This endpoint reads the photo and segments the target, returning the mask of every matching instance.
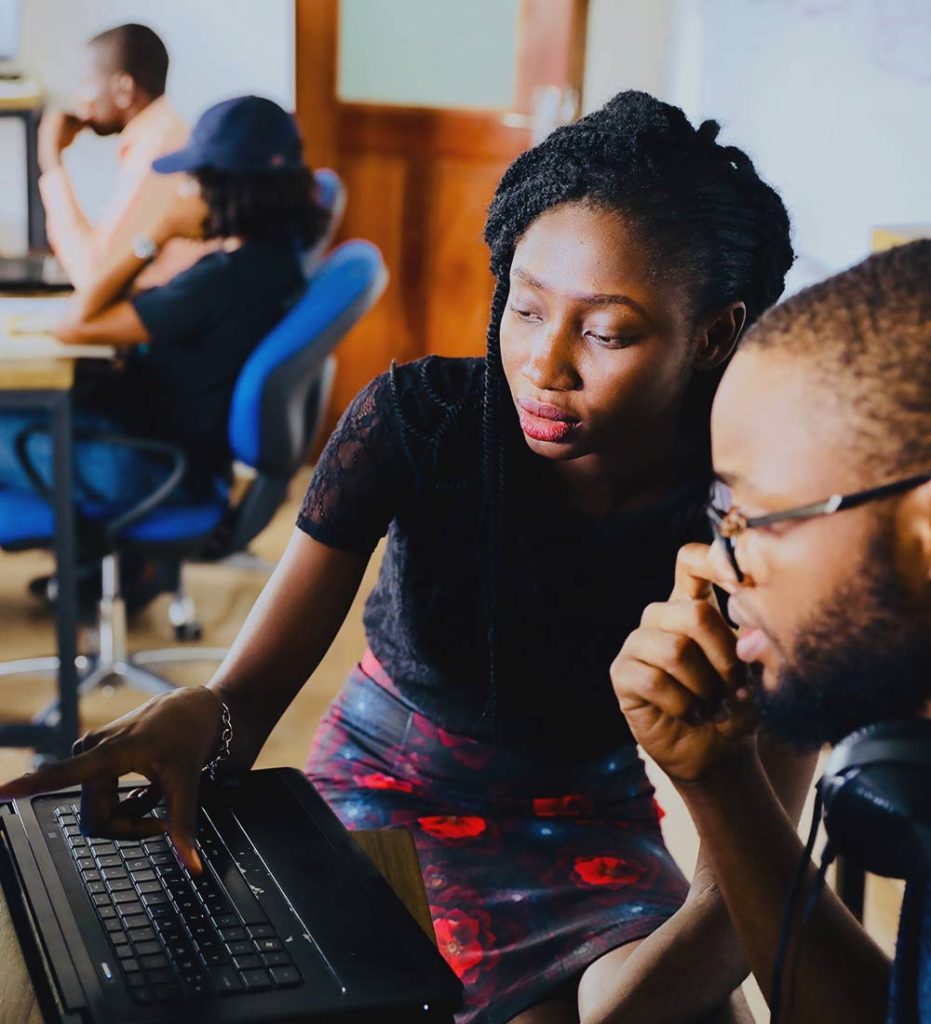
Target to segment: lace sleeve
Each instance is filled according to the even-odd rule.
[[[342,416],[317,463],[297,520],[297,526],[320,543],[368,557],[398,511],[399,496],[410,491],[410,467],[397,448],[389,374],[384,374],[373,381],[359,393]]]

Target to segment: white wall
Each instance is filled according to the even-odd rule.
[[[152,27],[163,38],[170,55],[168,95],[178,110],[191,121],[211,103],[237,94],[254,93],[267,96],[290,108],[294,105],[293,0],[25,0],[19,66],[42,83],[52,103],[65,103],[80,71],[81,43],[97,32],[121,23],[139,21]],[[22,139],[19,124],[0,120],[0,250],[15,251],[25,247],[25,213]],[[90,216],[98,212],[110,189],[115,168],[115,140],[80,136],[66,156],[78,193]]]
[[[667,88],[671,53],[669,44],[674,0],[590,0],[587,37],[587,51],[582,103],[583,111],[587,113],[599,107],[619,91],[627,89],[640,89],[660,96]]]
[[[641,87],[683,107],[693,121],[713,117],[722,124],[722,140],[745,148],[766,178],[779,188],[793,219],[795,244],[801,258],[789,286],[794,287],[855,262],[869,252],[871,228],[878,225],[931,223],[931,0],[637,0],[593,0],[585,106],[589,110],[620,88]]]

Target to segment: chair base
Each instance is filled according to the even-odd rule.
[[[78,656],[75,660],[78,676],[78,695],[82,696],[99,687],[114,687],[127,685],[153,695],[163,694],[175,689],[178,685],[146,667],[202,661],[220,661],[226,656],[226,650],[221,648],[191,648],[161,649],[130,654],[128,650],[125,606],[118,589],[119,571],[118,555],[112,554],[104,558],[102,564],[102,596],[98,606],[99,651],[95,654]],[[0,679],[18,675],[57,675],[60,663],[58,656],[44,656],[0,663]],[[177,627],[190,620],[189,600],[180,588],[173,603]],[[59,707],[57,699],[45,707],[33,719],[34,724],[53,725],[59,718]]]

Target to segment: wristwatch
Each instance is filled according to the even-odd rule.
[[[148,262],[154,259],[158,252],[159,247],[151,237],[141,234],[136,234],[132,240],[132,250],[135,256],[141,260]]]

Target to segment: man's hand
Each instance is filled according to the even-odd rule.
[[[618,702],[638,743],[674,781],[696,781],[711,773],[726,755],[752,735],[756,724],[746,680],[746,668],[735,656],[735,636],[712,601],[710,547],[691,543],[680,550],[677,561],[675,586],[668,601],[647,606],[639,628],[629,636],[610,671]]]
[[[61,111],[51,111],[42,116],[38,133],[38,159],[41,172],[45,173],[61,165],[61,153],[71,145],[76,137],[85,126],[84,122],[74,115]]]

